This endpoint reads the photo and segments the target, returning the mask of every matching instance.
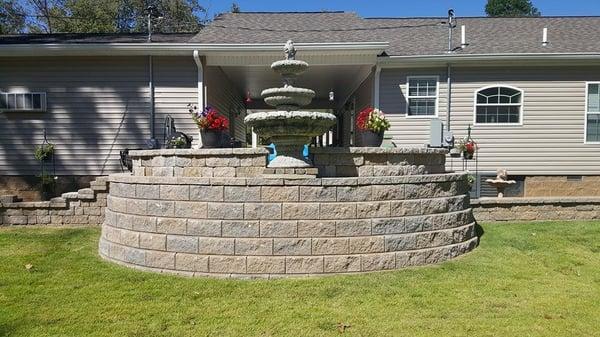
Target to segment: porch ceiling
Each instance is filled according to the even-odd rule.
[[[336,104],[348,97],[364,80],[371,71],[372,65],[362,64],[364,65],[316,65],[312,66],[303,74],[298,79],[296,85],[298,87],[310,88],[316,92],[316,96],[315,101],[327,101],[329,97],[329,91],[335,92],[335,98]],[[256,101],[261,99],[260,93],[265,89],[273,87],[282,87],[282,82],[281,77],[267,66],[223,66],[222,69],[232,82],[237,85],[245,97],[249,93],[250,97]]]

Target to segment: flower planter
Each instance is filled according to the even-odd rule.
[[[359,145],[363,147],[380,147],[383,141],[384,136],[384,132],[380,132],[378,133],[371,131],[366,130],[368,131],[363,131],[359,132]]]
[[[474,158],[474,153],[468,152],[469,151],[464,151],[463,154],[464,159],[471,160]]]
[[[223,139],[225,138],[224,132],[217,130],[201,130],[200,135],[202,143],[202,148],[218,148],[222,147],[223,143]]]

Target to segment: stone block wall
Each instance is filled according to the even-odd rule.
[[[133,165],[133,175],[142,176],[185,177],[221,177],[225,178],[244,177],[254,177],[261,176],[267,164],[267,150],[260,148],[236,148],[232,149],[183,149],[130,151]]]
[[[85,188],[75,192],[63,193],[61,197],[54,198],[49,201],[33,202],[15,202],[12,197],[3,199],[0,203],[0,225],[91,225],[98,226],[102,224],[104,220],[105,209],[107,204],[108,186],[108,182],[107,177],[100,177],[90,183],[90,188]]]
[[[600,198],[596,197],[539,197],[537,198],[488,198],[476,199],[471,201],[475,218],[479,221],[541,221],[564,220],[600,220]]]
[[[385,270],[438,262],[460,255],[474,248],[478,239],[467,193],[468,187],[465,174],[442,174],[438,175],[341,178],[284,179],[280,178],[206,178],[111,175],[111,187],[99,249],[104,258],[135,268],[195,276],[262,278]]]
[[[573,177],[570,179],[566,176],[529,176],[525,178],[525,197],[529,198],[548,197],[600,197],[600,176],[589,176]]]
[[[348,177],[393,176],[415,175],[445,173],[446,149],[415,148],[364,148],[358,147],[352,148],[324,147],[322,148],[311,148],[310,152],[313,163],[318,169],[321,177]]]

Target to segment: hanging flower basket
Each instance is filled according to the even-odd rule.
[[[192,118],[198,127],[200,132],[200,136],[203,148],[219,148],[225,145],[224,139],[227,139],[227,131],[229,127],[229,123],[228,119],[220,115],[217,110],[211,107],[207,107],[201,111],[198,110],[196,106],[188,105],[189,111],[192,116]]]
[[[361,147],[380,147],[383,141],[385,131],[386,131],[390,128],[390,124],[383,113],[380,110],[369,107],[360,111],[356,120],[356,124],[358,131],[358,142]]]
[[[52,160],[54,152],[54,144],[50,143],[45,143],[41,145],[36,147],[34,151],[34,156],[36,160],[43,162],[48,162]]]

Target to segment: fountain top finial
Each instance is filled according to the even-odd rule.
[[[292,40],[288,40],[285,45],[284,47],[284,51],[286,59],[287,60],[295,60],[296,50],[294,44]]]

